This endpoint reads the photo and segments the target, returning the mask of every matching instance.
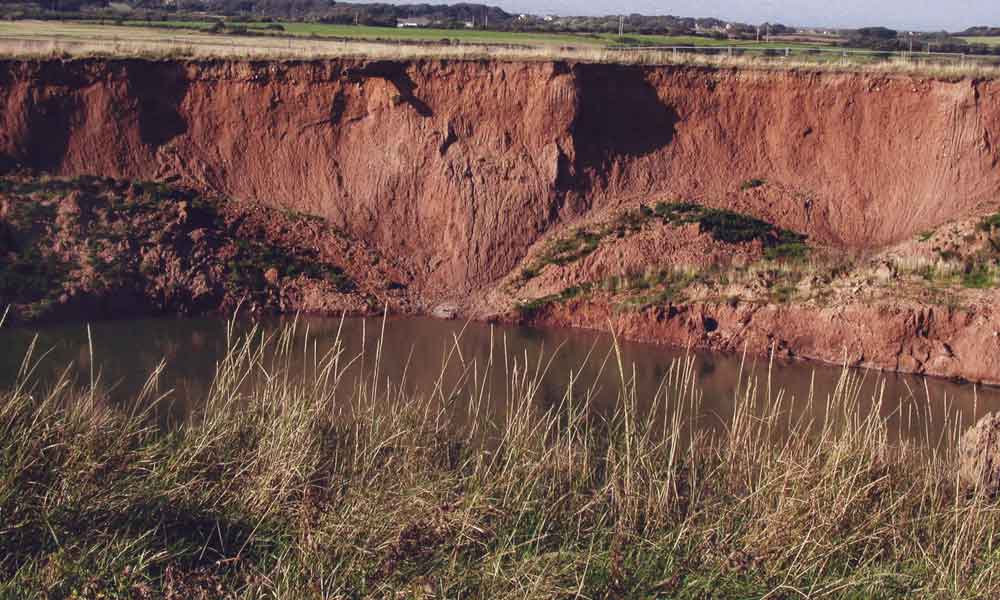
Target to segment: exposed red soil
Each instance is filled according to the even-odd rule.
[[[628,339],[737,353],[745,351],[757,354],[773,351],[777,358],[806,359],[829,363],[944,377],[957,377],[1000,386],[1000,321],[992,307],[976,311],[892,301],[860,302],[820,308],[793,304],[711,303],[696,302],[654,307],[639,311],[615,311],[612,304],[596,299],[554,305],[536,320],[539,324],[600,329],[612,328]]]
[[[509,286],[538,244],[569,227],[644,201],[683,199],[746,213],[809,236],[811,243],[834,251],[875,252],[942,224],[980,214],[1000,205],[1000,82],[975,80],[944,81],[912,76],[531,62],[342,60],[303,62],[91,60],[0,62],[0,157],[8,163],[64,175],[95,174],[134,179],[174,179],[204,191],[268,203],[324,217],[349,238],[368,245],[408,287],[402,305],[426,312],[443,303],[455,304],[459,314],[481,318],[507,314],[519,293],[537,297],[574,283],[640,267],[755,259],[761,249],[713,245],[693,232],[642,233],[590,255],[567,270],[548,270],[521,290]],[[617,316],[598,298],[572,302],[545,313],[546,323],[606,328],[609,315],[632,337],[715,348],[765,352],[775,341],[791,355],[838,362],[844,359],[876,367],[999,381],[995,319],[982,298],[972,308],[942,309],[883,298],[873,303],[854,295],[843,306],[726,304],[710,309],[718,329],[697,334],[698,322],[711,305],[662,306]],[[743,191],[740,184],[755,177],[767,184]],[[322,293],[310,305],[323,308]]]

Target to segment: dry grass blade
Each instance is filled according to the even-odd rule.
[[[418,394],[378,375],[385,357],[384,326],[366,356],[346,357],[339,330],[329,352],[319,353],[308,329],[297,322],[276,331],[229,325],[225,355],[199,412],[173,431],[154,426],[148,405],[161,401],[158,366],[133,405],[112,406],[98,385],[77,389],[65,373],[38,396],[35,361],[26,359],[21,383],[0,395],[0,597],[46,588],[52,595],[93,597],[138,594],[216,597],[389,596],[406,589],[424,597],[843,597],[991,597],[1000,587],[1000,557],[995,546],[1000,506],[963,488],[956,478],[952,434],[928,445],[893,441],[888,422],[907,420],[900,411],[886,411],[880,386],[872,399],[861,398],[863,375],[846,369],[835,387],[798,401],[814,409],[795,419],[779,382],[741,371],[734,412],[720,429],[704,416],[693,356],[667,364],[655,398],[640,403],[636,371],[613,346],[606,356],[595,350],[569,375],[563,396],[548,404],[541,401],[543,383],[554,377],[552,357],[490,353],[486,365],[450,347],[433,389]],[[596,409],[584,372],[614,367],[619,381],[617,409],[609,414]],[[494,421],[482,411],[496,399],[507,408]],[[495,376],[506,378],[502,399],[485,382]],[[360,375],[344,365],[366,366]]]

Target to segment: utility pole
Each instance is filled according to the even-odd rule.
[[[620,16],[619,33],[619,38],[623,38],[624,26],[624,16],[622,15]]]

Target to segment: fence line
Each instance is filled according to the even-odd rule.
[[[476,43],[450,43],[443,41],[411,41],[299,37],[231,36],[224,39],[209,39],[196,35],[183,35],[144,38],[118,37],[98,37],[88,38],[74,35],[52,34],[48,35],[0,35],[0,43],[32,44],[49,51],[69,48],[96,47],[119,51],[128,46],[156,46],[169,48],[218,49],[230,52],[239,51],[249,54],[272,51],[279,52],[312,51],[319,49],[342,51],[356,45],[371,45],[391,47],[407,46],[442,49],[449,48],[453,51],[477,49],[488,55],[492,51],[502,55],[513,50],[551,52],[554,47],[523,47],[500,44]],[[827,47],[799,47],[711,46],[674,45],[670,46],[631,46],[581,47],[565,46],[558,49],[570,55],[575,52],[608,52],[614,54],[632,54],[639,56],[649,53],[680,55],[733,56],[755,55],[770,59],[798,57],[815,59],[823,55],[835,55],[845,59],[862,57],[883,62],[895,60],[918,62],[950,61],[964,66],[969,64],[1000,65],[1000,56],[937,52],[906,52]]]
[[[716,56],[721,54],[734,55],[752,53],[773,57],[798,55],[835,54],[843,57],[862,56],[886,60],[896,59],[917,60],[932,60],[936,58],[958,60],[962,62],[968,60],[1000,63],[1000,56],[962,53],[936,52],[883,51],[877,50],[828,47],[813,47],[791,46],[785,47],[769,46],[765,47],[753,46],[652,46],[642,45],[640,46],[609,46],[608,50],[622,52],[642,52],[699,53]]]

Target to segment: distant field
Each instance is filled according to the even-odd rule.
[[[613,34],[585,34],[509,32],[466,29],[406,28],[378,27],[296,22],[280,23],[285,31],[267,31],[268,23],[230,23],[231,24],[278,36],[311,36],[365,40],[429,41],[456,40],[467,43],[543,46],[607,47],[616,45],[665,46],[745,47],[766,49],[807,48],[826,45],[821,43],[782,41],[763,42],[719,40],[699,36],[627,35],[623,38]],[[36,35],[51,34],[63,35],[99,33],[103,36],[134,36],[137,30],[151,33],[157,31],[171,35],[185,31],[205,32],[214,25],[215,21],[126,21],[124,25],[106,25],[93,22],[34,22],[29,28],[25,22],[0,23],[0,35],[10,35],[29,30]]]
[[[829,45],[811,42],[802,42],[778,41],[766,42],[727,40],[719,40],[697,36],[640,35],[626,35],[620,42],[626,45],[637,42],[639,43],[635,45],[688,46],[725,47],[740,47],[770,49],[819,47]],[[599,34],[599,38],[609,45],[618,43],[620,39],[616,34]]]
[[[564,34],[524,33],[468,29],[406,28],[359,26],[317,23],[291,22],[282,22],[283,31],[267,32],[279,35],[312,36],[347,38],[366,40],[386,39],[408,41],[438,41],[443,39],[456,40],[472,43],[498,43],[540,45],[605,45],[605,41],[597,36]],[[143,22],[126,22],[126,26],[181,28],[207,30],[216,23],[207,21],[201,22],[168,21],[148,23]],[[242,26],[264,32],[270,23],[231,23],[232,26]]]
[[[449,59],[556,60],[640,64],[699,64],[794,69],[866,70],[931,73],[952,77],[968,75],[1000,78],[997,58],[983,57],[958,62],[954,57],[895,56],[885,53],[834,51],[820,52],[827,44],[794,40],[776,40],[769,43],[733,42],[690,36],[634,36],[521,33],[474,30],[406,29],[286,22],[284,35],[268,35],[265,23],[244,24],[260,31],[261,36],[206,32],[215,22],[206,20],[201,22],[165,22],[117,25],[108,23],[73,21],[0,21],[0,56],[115,56],[304,59],[344,57],[349,56],[388,59]],[[676,51],[656,49],[673,46],[701,46],[702,50]],[[440,40],[459,40],[464,43],[440,44]],[[718,49],[729,45],[739,50],[731,52]],[[622,46],[645,46],[633,50]]]
[[[963,40],[971,44],[983,44],[991,46],[1000,46],[1000,36],[992,36],[990,37],[981,36],[977,37],[962,37]]]

